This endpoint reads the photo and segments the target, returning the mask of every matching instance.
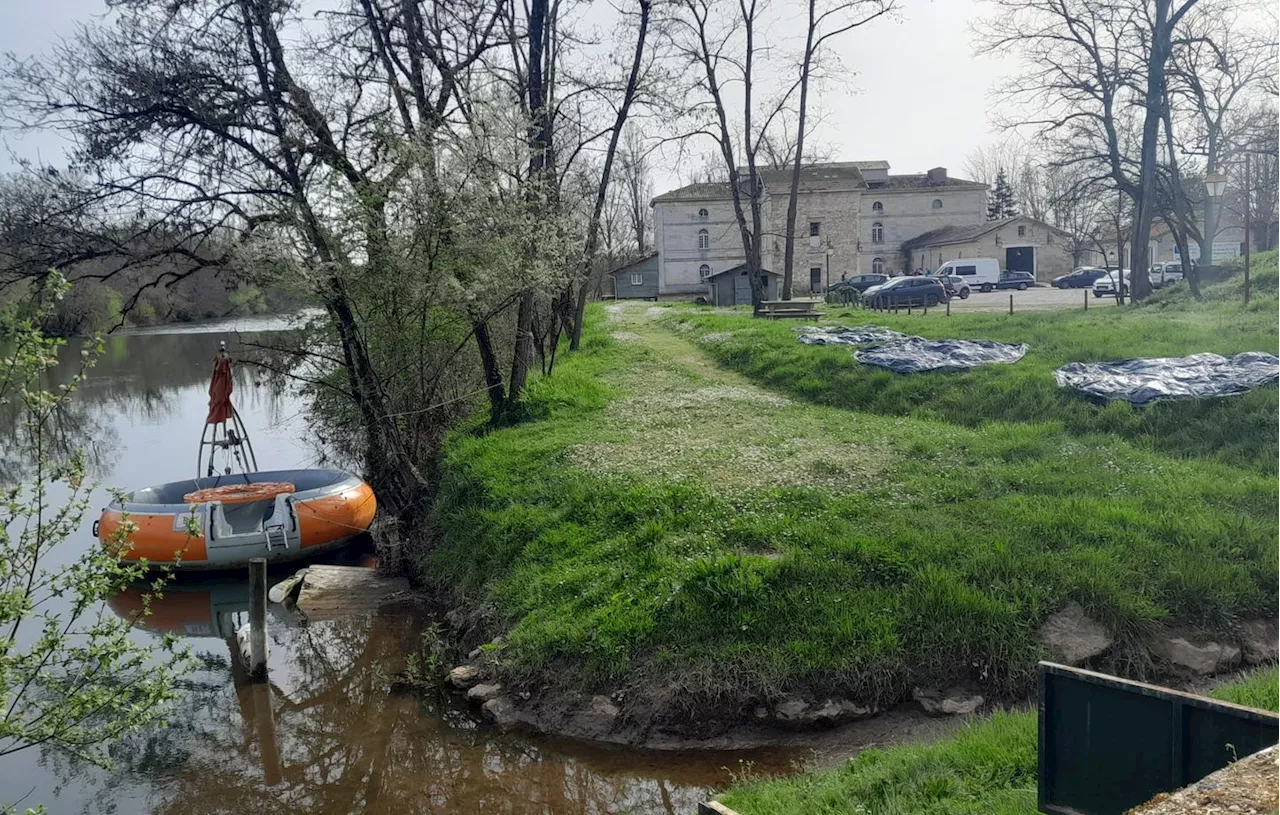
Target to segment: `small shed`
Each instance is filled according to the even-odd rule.
[[[746,265],[741,264],[710,275],[707,280],[709,290],[708,297],[713,306],[752,305],[751,288]],[[763,301],[778,299],[782,276],[766,269],[760,270]]]
[[[614,279],[614,295],[616,299],[652,299],[656,301],[658,297],[658,274],[659,270],[658,255],[654,252],[630,263],[612,270],[609,274]]]

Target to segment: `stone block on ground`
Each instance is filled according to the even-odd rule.
[[[1038,637],[1041,643],[1060,656],[1066,664],[1075,666],[1103,653],[1114,643],[1103,625],[1089,617],[1078,602],[1072,601],[1061,610],[1049,617],[1040,627]]]
[[[409,585],[407,579],[386,577],[369,568],[313,564],[307,568],[297,600],[297,606],[311,621],[340,618],[373,612],[386,603],[401,599],[409,593]]]
[[[984,702],[984,696],[967,689],[953,687],[941,690],[916,688],[913,693],[913,697],[929,715],[968,715],[976,711]]]

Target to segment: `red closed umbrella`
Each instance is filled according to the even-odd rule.
[[[215,424],[227,421],[233,416],[234,411],[231,400],[233,386],[231,358],[222,350],[215,358],[213,372],[209,389],[209,412],[205,424]]]

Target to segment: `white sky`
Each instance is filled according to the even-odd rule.
[[[832,146],[837,160],[887,160],[895,173],[920,172],[935,166],[946,166],[953,175],[961,175],[964,159],[975,147],[1002,140],[1004,135],[992,131],[989,121],[989,90],[1015,67],[1011,62],[990,56],[975,56],[968,23],[985,10],[977,0],[901,0],[897,19],[881,19],[834,42],[848,78],[841,87],[830,87],[817,102],[825,116],[816,139]],[[45,53],[58,34],[67,34],[106,11],[104,0],[0,0],[0,52],[26,56]],[[55,134],[19,135],[7,132],[1,136],[14,155],[58,164],[63,144]],[[803,0],[776,0],[778,13],[793,17],[795,34],[803,31]],[[679,174],[670,168],[654,180],[657,193],[679,185]],[[13,168],[9,155],[0,155],[0,170]]]

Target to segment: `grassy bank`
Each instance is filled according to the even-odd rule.
[[[866,751],[838,769],[788,778],[748,782],[728,791],[718,799],[743,815],[912,815],[926,812],[941,815],[1034,815],[1036,808],[1036,755],[1037,721],[1034,713],[999,713],[969,725],[957,735],[932,744]],[[1228,701],[1274,711],[1278,709],[1276,669],[1263,670],[1209,694]]]
[[[1228,355],[1249,350],[1277,351],[1276,252],[1255,258],[1254,302],[1244,308],[1240,275],[1204,288],[1205,302],[1193,302],[1183,286],[1160,293],[1153,303],[1115,313],[1112,309],[1016,314],[945,314],[933,309],[927,316],[834,310],[827,323],[853,325],[869,322],[930,338],[983,338],[1030,345],[1028,355],[1015,366],[986,366],[969,372],[928,376],[904,376],[851,362],[849,348],[798,345],[792,325],[687,309],[671,319],[719,363],[771,389],[818,404],[884,415],[905,416],[970,427],[992,422],[1051,424],[1077,436],[1120,437],[1172,456],[1207,457],[1273,474],[1277,465],[1277,389],[1265,387],[1242,397],[1161,403],[1139,410],[1125,403],[1097,404],[1057,387],[1051,372],[1065,362],[1114,360],[1138,356],[1177,356],[1207,351]]]
[[[998,696],[1024,693],[1041,650],[1034,634],[1039,623],[1070,599],[1077,600],[1117,637],[1116,665],[1132,671],[1147,660],[1141,636],[1156,621],[1223,629],[1240,617],[1276,609],[1276,479],[1217,459],[1168,456],[1114,432],[1071,433],[1053,418],[953,422],[945,405],[961,400],[944,377],[920,377],[910,417],[887,410],[854,413],[763,388],[719,364],[693,344],[640,304],[613,315],[593,309],[582,351],[565,357],[554,375],[529,388],[529,421],[485,435],[456,435],[448,445],[438,511],[439,541],[418,565],[421,577],[451,593],[490,633],[508,635],[496,656],[502,679],[513,686],[626,690],[628,716],[734,713],[792,691],[888,705],[923,687],[967,680]],[[830,368],[805,374],[804,396],[822,391],[822,376],[849,377],[848,350],[799,348],[789,330],[744,318],[707,318],[736,334],[788,339],[762,349],[782,361],[798,349],[831,360]],[[987,373],[966,388],[973,398],[999,405],[980,384],[1018,400],[1032,378],[1020,364]],[[1131,338],[1130,354],[1168,343],[1168,332],[1150,326]],[[1249,348],[1252,339],[1216,340]]]

